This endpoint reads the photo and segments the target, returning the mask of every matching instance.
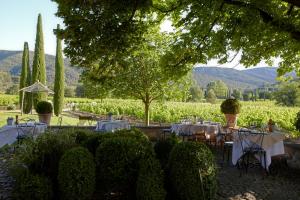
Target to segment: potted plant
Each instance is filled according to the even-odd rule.
[[[38,103],[36,107],[36,112],[38,113],[39,119],[40,122],[45,123],[48,125],[50,125],[51,116],[52,116],[53,107],[51,103],[46,101],[42,101],[38,102]]]
[[[221,107],[221,112],[225,114],[226,121],[227,123],[227,127],[235,127],[237,123],[237,116],[240,112],[241,106],[240,102],[236,99],[225,99],[227,100],[223,101],[220,107]]]

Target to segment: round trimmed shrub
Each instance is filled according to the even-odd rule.
[[[47,114],[52,113],[53,109],[53,107],[51,103],[47,101],[41,101],[37,103],[36,108],[36,112],[39,114]]]
[[[61,159],[59,163],[59,170],[58,177],[59,187],[62,195],[62,199],[69,199],[71,200],[76,199],[81,200],[90,199],[94,191],[95,185],[95,165],[92,154],[86,149],[82,147],[76,147],[65,152]]]
[[[148,157],[143,159],[142,159],[139,164],[139,172],[137,182],[136,194],[137,200],[150,200],[148,199],[157,200],[164,200],[166,195],[166,192],[164,188],[164,175],[159,162],[155,157],[151,156]]]
[[[148,145],[137,140],[132,138],[120,137],[112,137],[104,140],[97,149],[95,158],[96,162],[97,185],[101,186],[98,189],[103,191],[103,193],[118,193],[125,197],[129,199],[134,199],[135,193],[135,188],[138,170],[139,168],[139,161],[145,154],[154,156],[154,152],[150,142]]]
[[[236,114],[240,113],[241,105],[239,101],[240,100],[234,99],[227,99],[223,101],[220,107],[221,108],[221,112],[225,114]]]
[[[138,129],[134,128],[133,128],[129,130],[123,129],[117,131],[113,134],[109,134],[113,137],[119,137],[132,138],[137,140],[141,142],[149,143],[149,139],[143,132]]]
[[[50,180],[44,176],[31,174],[30,173],[26,173],[21,176],[19,176],[17,180],[16,178],[16,183],[13,194],[14,195],[14,199],[27,200],[41,200],[41,199],[45,200],[52,199],[53,195],[52,189],[52,185]]]
[[[216,170],[215,161],[212,153],[208,147],[204,144],[195,142],[181,142],[183,143],[176,144],[171,152],[168,167],[169,165],[169,176],[172,188],[178,197],[183,200],[187,199],[192,200],[203,200],[214,199],[216,192],[216,187],[217,183],[216,176]]]
[[[45,133],[41,135],[35,140],[33,144],[31,144],[32,148],[28,155],[25,155],[25,152],[19,155],[26,158],[25,162],[29,167],[29,169],[35,173],[43,174],[52,179],[55,186],[58,173],[59,162],[63,154],[68,150],[72,148],[76,145],[74,138],[67,134],[63,133],[59,134],[48,132],[50,133]]]
[[[169,155],[174,146],[180,142],[180,140],[175,136],[171,136],[173,137],[170,137],[165,140],[161,140],[156,143],[154,147],[155,153],[156,153],[156,157],[158,158],[160,162],[162,167],[165,168],[167,164],[169,159]]]

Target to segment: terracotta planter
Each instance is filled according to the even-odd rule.
[[[39,122],[43,123],[47,123],[45,124],[50,125],[51,117],[52,117],[52,113],[47,113],[49,114],[38,114],[39,118]]]
[[[227,123],[227,127],[232,128],[236,127],[237,123],[237,116],[239,115],[235,114],[225,114],[226,121]]]

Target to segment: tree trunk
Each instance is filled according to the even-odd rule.
[[[146,97],[144,101],[145,109],[145,122],[146,126],[149,126],[150,116],[150,112],[149,107],[150,109],[150,103],[149,94],[146,94]]]

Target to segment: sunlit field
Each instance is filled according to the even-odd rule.
[[[150,118],[152,122],[171,123],[177,122],[186,117],[195,117],[207,120],[225,123],[224,115],[220,111],[220,100],[218,104],[202,103],[170,102],[153,102],[151,106]],[[293,125],[296,115],[300,108],[298,107],[285,107],[276,105],[274,101],[258,101],[254,102],[250,101],[246,102],[242,102],[242,110],[238,117],[238,126],[247,126],[254,122],[260,125],[266,124],[270,118],[275,121],[278,126],[288,131],[296,133]],[[98,115],[105,115],[109,112],[111,112],[115,115],[120,116],[131,116],[141,120],[144,118],[144,107],[141,101],[136,100],[108,99],[101,100],[97,99],[77,98],[65,98],[65,108],[72,109],[72,105],[77,110],[92,113]],[[16,104],[18,98],[14,95],[0,95],[0,104],[5,105]],[[2,111],[0,118],[0,125],[5,124],[7,117],[14,116],[19,113],[12,111]],[[68,125],[78,125],[78,119],[62,115],[63,119],[63,124]],[[53,117],[51,121],[52,126],[58,124],[58,117]],[[37,118],[37,115],[23,115],[26,117]]]

